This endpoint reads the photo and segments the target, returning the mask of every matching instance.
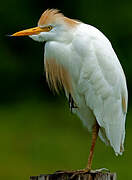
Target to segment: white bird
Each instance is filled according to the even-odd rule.
[[[47,9],[41,16],[38,22],[38,26],[36,27],[14,33],[12,36],[30,36],[34,41],[45,42],[44,62],[47,82],[51,88],[58,92],[59,88],[63,86],[66,95],[69,100],[71,108],[80,118],[88,129],[90,131],[92,131],[92,143],[88,160],[87,171],[91,169],[94,147],[98,134],[103,142],[111,146],[114,150],[116,155],[120,154],[121,155],[124,150],[125,128],[125,122],[127,110],[128,98],[126,79],[122,68],[109,40],[105,36],[105,35],[96,28],[92,26],[76,20],[71,19],[66,17],[56,9]]]

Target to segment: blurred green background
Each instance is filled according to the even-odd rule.
[[[99,29],[110,39],[123,67],[127,78],[129,93],[129,99],[131,99],[132,78],[131,77],[132,59],[132,48],[131,44],[132,40],[132,0],[127,0],[123,1],[115,0],[105,1],[107,0],[93,1],[82,0],[80,1],[55,1],[52,3],[48,1],[37,1],[25,0],[21,1],[15,0],[8,0],[6,1],[1,1],[0,10],[1,25],[0,42],[0,130],[0,179],[5,180],[28,180],[30,175],[35,175],[52,172],[62,169],[77,169],[86,167],[91,138],[91,136],[83,126],[80,120],[69,112],[68,104],[64,95],[61,96],[53,95],[49,89],[45,81],[43,62],[43,55],[44,45],[27,38],[12,38],[5,36],[20,30],[36,26],[38,20],[42,12],[48,8],[59,8],[66,16],[80,20],[84,22],[95,26]],[[131,155],[132,149],[131,136],[132,124],[131,120],[132,114],[131,103],[130,103],[127,117],[125,151],[122,157],[116,157],[112,149],[105,146],[98,138],[93,164],[93,168],[100,168],[104,167],[116,172],[119,180],[131,179],[131,168],[132,160]]]

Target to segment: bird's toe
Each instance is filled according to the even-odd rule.
[[[88,173],[92,170],[88,168],[85,169],[83,169],[75,171],[70,178],[71,179],[73,179],[75,176]]]

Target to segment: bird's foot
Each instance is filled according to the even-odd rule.
[[[92,170],[88,168],[85,169],[77,170],[73,172],[72,176],[69,178],[72,179],[77,175],[85,174],[90,173],[92,174],[93,173],[108,172],[109,172],[111,171],[105,168],[95,169],[97,170]]]
[[[75,170],[70,170],[68,171],[66,170],[67,171],[63,170],[57,171],[53,174],[66,174],[70,175],[70,179],[73,179],[76,175],[85,174],[91,171],[89,170],[91,169],[85,168],[87,169]]]
[[[105,168],[95,169],[97,170],[92,170],[88,168],[84,169],[76,170],[68,170],[70,171],[66,170],[60,170],[55,172],[54,174],[66,174],[70,175],[70,179],[73,179],[75,176],[83,174],[92,173],[107,172],[111,172],[107,169]]]
[[[88,168],[85,169],[77,170],[73,172],[72,177],[71,175],[70,179],[73,179],[75,176],[88,173],[92,171]]]

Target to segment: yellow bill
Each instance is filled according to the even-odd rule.
[[[23,36],[36,35],[40,33],[41,32],[45,32],[48,30],[45,28],[36,27],[32,28],[20,31],[13,34],[10,36]]]

